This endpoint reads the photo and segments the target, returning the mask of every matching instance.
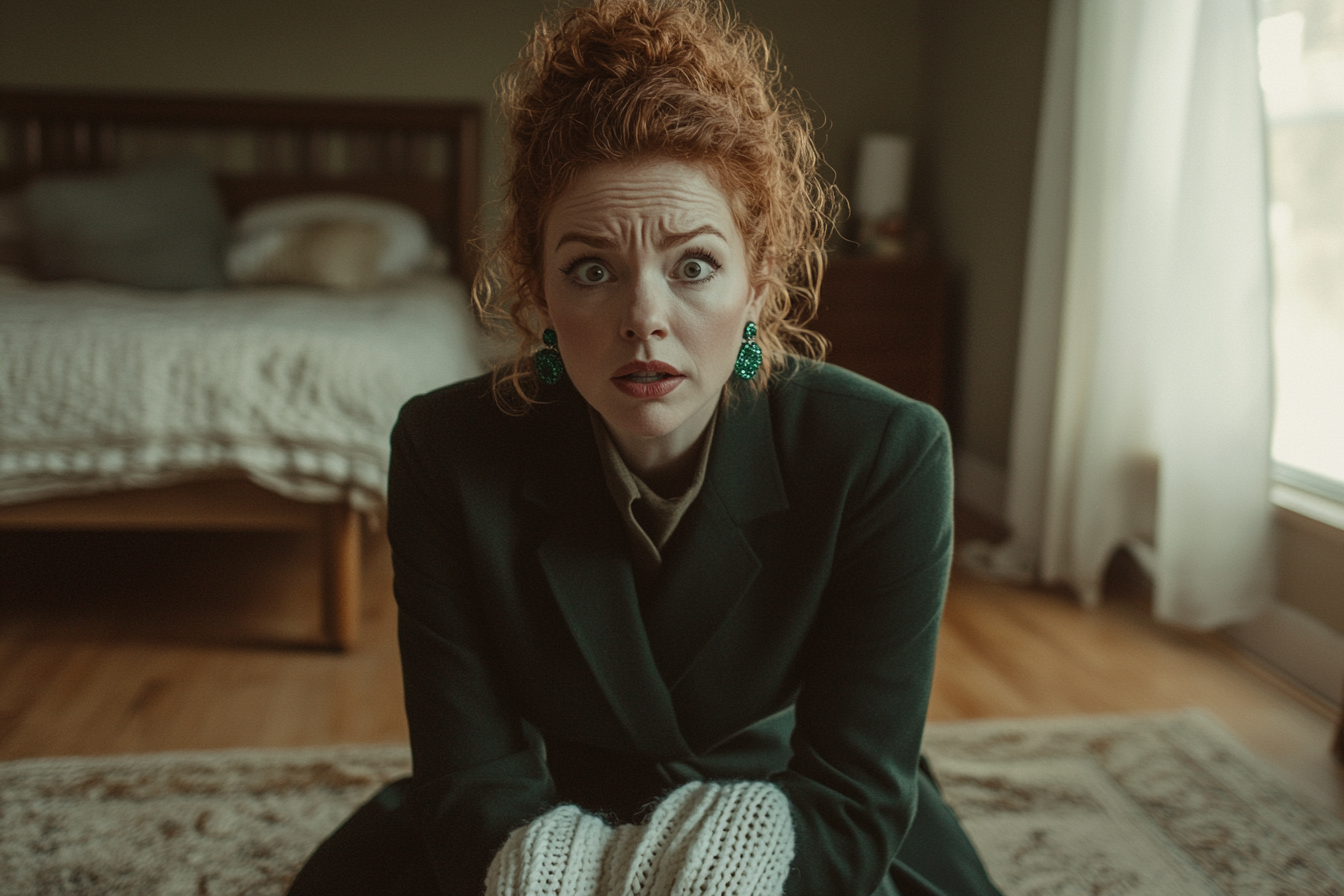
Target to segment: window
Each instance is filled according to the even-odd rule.
[[[1276,408],[1273,451],[1279,481],[1344,503],[1344,0],[1260,0],[1262,18],[1259,28],[1260,77],[1267,110],[1271,201],[1270,224],[1273,266]]]

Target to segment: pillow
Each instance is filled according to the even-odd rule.
[[[276,282],[271,280],[272,258],[276,253],[294,253],[322,246],[330,264],[336,241],[359,242],[348,225],[353,223],[373,226],[383,238],[373,265],[374,281],[394,280],[435,268],[436,254],[425,222],[414,210],[397,203],[371,197],[343,194],[311,194],[262,202],[247,209],[236,226],[234,240],[227,253],[226,268],[231,281],[243,283]],[[313,269],[325,267],[310,258],[298,266]],[[293,269],[288,259],[279,263],[282,269]],[[305,280],[319,286],[331,284]],[[319,222],[325,227],[313,229]]]
[[[87,278],[145,288],[178,289],[219,287],[225,283],[222,254],[227,228],[224,212],[209,173],[199,160],[178,157],[103,175],[46,176],[33,180],[23,193],[31,243],[31,261],[36,274],[49,278]]]
[[[308,285],[345,290],[367,289],[379,283],[378,263],[387,241],[385,232],[372,222],[355,220],[313,220],[285,230],[269,230],[234,247],[229,253],[229,270],[232,275],[236,268],[250,271],[245,282],[255,284],[287,284]]]

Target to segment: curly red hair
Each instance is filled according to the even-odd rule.
[[[504,406],[525,407],[536,399],[537,387],[530,356],[540,342],[541,241],[549,209],[582,170],[595,164],[658,156],[707,165],[728,198],[758,281],[765,283],[765,298],[757,323],[765,363],[752,383],[760,389],[787,353],[820,359],[826,340],[805,327],[815,314],[837,194],[822,178],[809,115],[795,91],[782,87],[780,68],[764,35],[706,0],[595,0],[591,6],[564,11],[557,20],[539,22],[518,60],[500,80],[499,95],[509,134],[504,220],[498,242],[487,255],[472,292],[482,317],[509,322],[519,343],[515,357],[495,369],[495,394]]]

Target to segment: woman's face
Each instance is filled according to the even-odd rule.
[[[763,290],[753,285],[745,246],[727,199],[704,167],[679,161],[654,159],[602,164],[586,169],[554,204],[543,231],[543,316],[556,333],[566,371],[580,393],[602,416],[627,461],[637,468],[678,460],[696,443],[712,416],[735,361],[745,325],[759,310]]]

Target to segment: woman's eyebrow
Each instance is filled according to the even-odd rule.
[[[571,242],[580,243],[597,249],[610,249],[615,247],[615,242],[607,237],[572,231],[561,236],[555,247],[557,251],[566,244]]]
[[[715,236],[727,242],[726,236],[717,228],[711,225],[704,225],[685,232],[671,232],[663,234],[657,242],[657,249],[662,250],[682,244],[702,235]],[[615,242],[608,237],[575,231],[571,231],[561,235],[556,244],[556,251],[568,243],[578,243],[599,249],[611,249],[616,247]]]
[[[658,242],[658,249],[663,250],[687,242],[699,236],[706,234],[716,236],[727,242],[727,239],[721,231],[710,225],[704,225],[685,232],[672,232],[663,235]]]

